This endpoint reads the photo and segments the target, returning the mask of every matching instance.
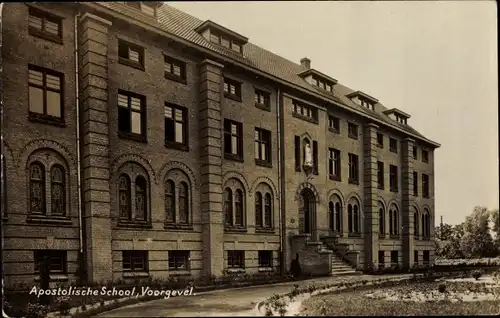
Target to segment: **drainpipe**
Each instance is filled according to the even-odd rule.
[[[80,140],[80,118],[79,95],[79,67],[78,44],[78,20],[80,16],[79,12],[75,15],[74,22],[74,29],[75,69],[75,91],[76,125],[76,140],[77,162],[77,181],[78,203],[79,232],[79,248],[80,256],[83,256],[83,226],[81,188],[81,163]],[[82,264],[84,259],[81,259]]]
[[[3,203],[5,199],[3,196],[5,183],[4,180],[4,171],[3,167],[4,157],[3,153],[4,149],[3,144],[4,140],[3,133],[3,121],[4,117],[3,110],[3,70],[2,53],[3,49],[2,34],[2,16],[4,3],[0,3],[0,182],[1,186],[0,201],[0,208],[1,212],[0,219],[0,282],[0,299],[3,299],[4,288],[3,273],[4,273],[3,268],[4,268],[2,260],[3,260],[4,239],[3,224],[3,216],[5,212],[3,209]],[[7,317],[3,309],[3,301],[0,301],[0,308],[2,312],[2,317]]]
[[[286,234],[285,201],[285,194],[284,163],[284,154],[283,150],[284,140],[284,134],[282,133],[283,121],[283,109],[281,91],[279,88],[277,91],[277,120],[278,154],[278,178],[279,200],[279,214],[280,258],[280,264],[281,276],[285,276],[287,271],[286,270]]]

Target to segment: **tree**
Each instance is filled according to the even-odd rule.
[[[490,215],[492,223],[492,230],[495,235],[494,242],[495,249],[496,251],[496,255],[500,255],[500,213],[498,209],[490,211]]]
[[[461,250],[465,257],[469,258],[478,257],[487,257],[494,254],[494,245],[489,226],[490,217],[490,213],[486,207],[476,206],[471,215],[467,217],[464,226],[464,233],[460,242]]]
[[[443,224],[436,227],[435,230],[435,237],[439,239],[441,241],[449,241],[451,238],[453,233],[453,229],[452,225],[445,223],[443,223]]]

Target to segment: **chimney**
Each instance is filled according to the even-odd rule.
[[[309,58],[305,57],[301,59],[300,62],[301,65],[306,68],[309,69],[311,68],[311,60]]]

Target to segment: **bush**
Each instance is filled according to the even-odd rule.
[[[475,270],[471,273],[472,277],[476,280],[480,280],[478,279],[482,276],[482,272],[479,270]]]
[[[441,293],[445,293],[446,291],[446,285],[444,284],[440,284],[438,287],[438,291]]]
[[[29,303],[26,310],[26,318],[45,318],[48,312],[48,306],[41,305],[37,303]]]

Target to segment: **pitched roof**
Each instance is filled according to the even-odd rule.
[[[232,59],[309,91],[333,102],[340,103],[369,117],[373,117],[385,123],[389,126],[396,127],[413,135],[435,147],[440,147],[437,143],[430,140],[408,125],[402,124],[379,112],[374,111],[353,102],[346,96],[356,91],[337,83],[333,89],[333,95],[311,85],[298,75],[308,70],[303,66],[264,49],[249,42],[244,46],[242,55],[210,42],[195,30],[206,22],[166,4],[157,9],[157,19],[119,2],[97,2],[99,5],[160,29],[194,44],[215,52],[227,58]],[[377,109],[385,111],[385,107],[379,101]]]

